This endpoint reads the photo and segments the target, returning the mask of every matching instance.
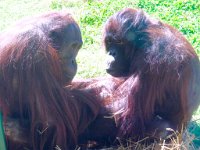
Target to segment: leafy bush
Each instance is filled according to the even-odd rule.
[[[145,0],[128,0],[124,1],[118,0],[89,0],[84,2],[83,0],[71,1],[58,0],[54,0],[51,5],[52,9],[74,8],[76,10],[75,13],[78,17],[77,18],[82,30],[82,35],[84,40],[84,44],[88,46],[92,44],[101,44],[101,36],[103,25],[109,17],[116,12],[122,9],[127,7],[138,8],[142,8],[148,13],[161,20],[173,26],[183,33],[186,37],[191,43],[194,47],[200,56],[200,17],[199,19],[200,13],[200,0],[170,0],[166,1],[160,0],[153,0],[149,1]]]

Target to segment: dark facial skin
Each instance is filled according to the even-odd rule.
[[[60,56],[62,68],[63,70],[64,81],[67,82],[71,82],[75,75],[77,71],[77,68],[76,57],[80,48],[81,48],[82,44],[82,40],[81,33],[77,25],[75,24],[70,24],[64,31],[63,36],[61,37],[58,36],[59,34],[60,33],[56,34],[56,32],[53,33],[54,39],[55,42],[56,38],[58,41],[62,41],[57,39],[62,39],[63,40],[62,42],[59,46],[55,45],[54,46],[58,51],[59,56]]]
[[[115,77],[118,77],[127,76],[129,69],[130,63],[125,54],[125,45],[122,41],[118,40],[115,40],[111,38],[107,37],[105,37],[105,43],[107,54],[107,65],[106,72]]]
[[[61,53],[59,53],[62,60],[62,66],[65,79],[65,81],[71,81],[74,77],[77,71],[77,68],[76,57],[80,48],[81,48],[82,44],[82,39],[80,31],[77,27],[72,24],[73,25],[70,25],[66,31],[66,35],[67,37],[65,38],[66,40],[61,48]],[[68,36],[69,35],[71,36]]]

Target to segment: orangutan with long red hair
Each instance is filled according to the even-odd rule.
[[[171,26],[151,17],[140,9],[135,9],[127,8],[118,12],[109,18],[105,25],[103,39],[107,56],[107,66],[106,71],[113,77],[109,78],[102,78],[83,80],[74,82],[74,87],[88,90],[94,95],[98,96],[101,100],[102,107],[99,115],[95,121],[89,126],[83,137],[86,136],[91,140],[99,141],[101,143],[113,143],[116,139],[125,140],[130,139],[137,141],[149,137],[155,139],[166,139],[172,130],[176,131],[180,132],[185,129],[192,116],[193,112],[197,109],[200,103],[200,62],[196,53],[191,45],[181,33]],[[88,139],[80,138],[80,142]],[[165,130],[170,127],[171,130]],[[104,132],[99,132],[103,130]]]
[[[78,90],[72,90],[65,86],[69,84],[75,75],[77,70],[76,57],[78,52],[82,45],[82,39],[79,27],[72,17],[68,13],[62,12],[52,12],[22,20],[0,35],[0,108],[4,116],[4,124],[7,141],[7,148],[12,150],[17,149],[26,149],[43,150],[60,149],[64,150],[69,149],[75,149],[76,145],[77,145],[78,135],[82,133],[89,124],[97,115],[99,106],[97,101],[94,101],[93,96],[85,92]]]

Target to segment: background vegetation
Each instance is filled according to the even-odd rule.
[[[72,13],[74,17],[79,24],[81,29],[84,43],[82,48],[78,55],[77,61],[79,66],[78,71],[76,78],[87,78],[99,76],[106,76],[104,68],[104,61],[105,55],[104,50],[101,39],[102,32],[103,26],[107,19],[114,13],[126,7],[137,8],[141,8],[151,15],[173,26],[183,33],[193,46],[200,57],[200,1],[198,0],[131,0],[63,0],[0,0],[0,29],[1,31],[15,21],[25,16],[29,16],[43,12],[51,10],[66,10]],[[195,141],[197,145],[200,144],[198,137],[200,137],[200,130],[198,126],[198,121],[193,123],[189,126],[191,132],[195,133],[197,137]],[[194,114],[194,119],[200,119],[200,109]]]
[[[52,9],[56,9],[58,10],[67,8],[71,11],[78,22],[81,28],[84,42],[83,48],[79,54],[78,60],[79,64],[79,70],[77,76],[83,78],[88,77],[92,77],[96,76],[105,75],[104,69],[104,57],[103,48],[101,40],[101,35],[104,23],[112,14],[126,7],[138,8],[142,8],[148,13],[175,27],[185,35],[186,37],[192,44],[200,56],[200,53],[200,5],[200,0],[150,0],[152,1],[144,0],[88,0],[86,3],[82,0],[73,1],[53,0],[50,6]]]

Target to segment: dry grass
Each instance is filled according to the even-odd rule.
[[[192,141],[194,140],[195,136],[187,131],[185,131],[182,133],[181,134],[174,131],[172,132],[174,132],[173,136],[169,137],[170,141],[171,142],[164,140],[156,141],[153,143],[149,145],[144,144],[143,141],[143,140],[137,142],[133,142],[129,141],[127,142],[127,146],[120,146],[116,149],[119,150],[196,150],[195,146],[194,146]],[[170,130],[172,129],[167,129]]]
[[[132,140],[127,140],[126,145],[122,144],[122,143],[119,138],[118,140],[120,144],[120,145],[116,147],[102,148],[97,150],[196,150],[195,146],[193,145],[194,135],[193,135],[187,131],[186,131],[181,134],[174,131],[173,135],[169,136],[168,139],[169,140],[164,140],[156,141],[150,144],[145,144],[145,141],[149,138],[147,137],[142,140],[136,142],[130,141]],[[77,150],[84,150],[82,149],[88,150],[95,149],[91,147],[93,147],[96,143],[90,142],[89,146],[90,148],[77,148]],[[172,129],[167,129],[170,130]]]

